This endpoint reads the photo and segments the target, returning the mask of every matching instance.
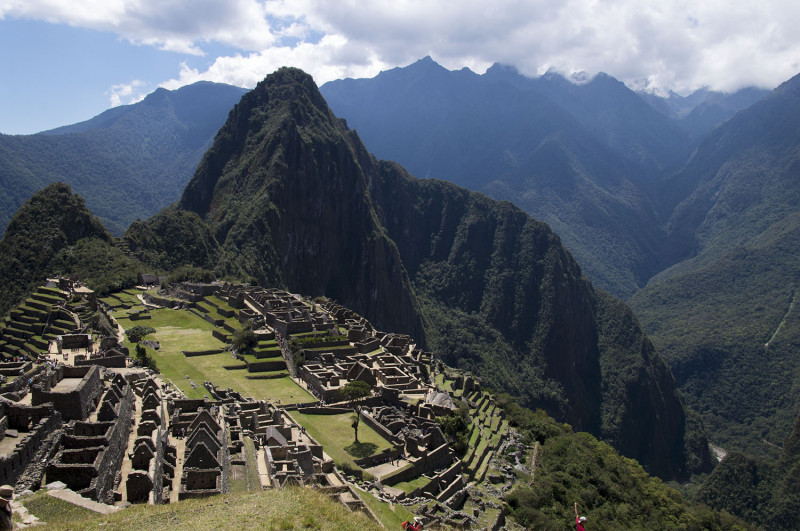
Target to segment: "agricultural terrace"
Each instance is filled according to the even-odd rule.
[[[130,320],[130,311],[145,310],[131,289],[100,300],[112,305],[112,315],[125,330],[138,325],[154,327],[157,332],[144,338],[160,342],[160,350],[147,349],[148,355],[153,358],[163,378],[170,381],[190,398],[201,398],[207,394],[202,384],[207,379],[223,389],[229,388],[259,400],[263,399],[283,403],[314,402],[314,398],[291,379],[286,369],[264,373],[258,373],[259,379],[249,379],[245,363],[232,358],[229,352],[199,356],[185,357],[181,351],[204,351],[224,348],[226,344],[211,335],[216,326],[187,310],[161,309],[150,310],[150,319]],[[123,298],[127,307],[114,307],[114,303],[119,304],[119,298]],[[124,344],[134,352],[136,347],[126,340]]]

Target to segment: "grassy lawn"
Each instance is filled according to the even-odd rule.
[[[135,529],[172,531],[177,529],[274,530],[299,530],[303,529],[328,530],[356,529],[365,531],[380,530],[380,526],[364,514],[349,511],[346,507],[331,500],[321,493],[314,490],[298,487],[290,487],[233,495],[224,495],[154,506],[136,505],[111,515],[95,515],[71,519],[58,513],[44,521],[48,524],[44,529],[67,529],[71,530],[102,529],[106,531]]]
[[[210,296],[206,298],[218,307],[224,310],[233,311],[237,311],[232,307],[225,301],[215,296]]]
[[[245,436],[244,439],[244,446],[243,448],[245,456],[247,469],[248,481],[249,489],[258,491],[261,490],[261,486],[257,462],[257,453],[252,438]]]
[[[403,506],[399,504],[393,504],[393,508],[389,503],[381,501],[370,494],[356,487],[356,489],[362,501],[370,508],[386,529],[400,529],[402,522],[412,520],[414,515]]]
[[[306,428],[311,435],[322,445],[325,451],[338,465],[347,462],[354,468],[358,468],[353,461],[353,457],[343,449],[353,444],[354,440],[354,431],[351,425],[351,420],[354,413],[350,413],[334,415],[320,415],[304,414],[294,411],[290,413],[294,419]],[[382,452],[385,448],[392,448],[391,444],[363,422],[358,427],[359,442],[376,444],[376,448],[372,455]]]
[[[315,399],[288,377],[284,378],[257,380],[246,379],[247,370],[227,370],[222,367],[226,365],[242,365],[227,352],[205,356],[185,357],[180,351],[197,351],[219,349],[226,345],[212,336],[213,325],[188,311],[168,309],[151,310],[152,319],[135,321],[124,318],[118,318],[118,323],[126,329],[137,325],[150,326],[156,329],[156,333],[145,338],[158,341],[161,349],[157,351],[148,349],[148,353],[152,356],[164,378],[170,380],[190,398],[202,398],[207,392],[201,384],[208,379],[223,389],[231,388],[245,395],[258,399],[266,399],[283,403],[313,402]],[[133,353],[136,348],[126,342]],[[197,384],[196,388],[191,387],[191,381]]]
[[[61,500],[48,495],[46,491],[42,490],[40,491],[23,497],[19,499],[28,511],[33,515],[45,522],[57,521],[66,525],[71,522],[80,521],[96,514],[94,512]],[[14,521],[20,523],[19,517],[15,514]]]
[[[418,488],[422,487],[426,485],[430,482],[430,478],[424,476],[420,476],[410,481],[401,482],[391,485],[395,488],[400,489],[407,493],[409,493]]]

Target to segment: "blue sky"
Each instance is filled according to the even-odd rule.
[[[727,92],[750,85],[771,88],[800,72],[800,2],[781,0],[742,1],[634,0],[495,0],[448,0],[226,0],[81,0],[0,0],[0,133],[27,134],[89,119],[110,107],[135,102],[160,86],[173,89],[202,79],[250,87],[281,65],[297,66],[311,73],[319,84],[342,77],[371,77],[388,68],[407,65],[428,54],[449,69],[468,67],[480,73],[495,62],[512,65],[525,74],[535,76],[552,69],[565,74],[606,72],[634,88],[685,93],[704,86]]]

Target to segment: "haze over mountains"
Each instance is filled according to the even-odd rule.
[[[741,94],[764,94],[754,89],[726,97],[709,93],[687,102],[673,95],[670,99],[647,98],[668,114],[663,114],[620,82],[602,73],[579,85],[553,72],[536,79],[524,77],[511,68],[496,65],[480,76],[468,70],[448,71],[428,57],[406,67],[387,71],[371,79],[330,81],[320,88],[335,113],[345,118],[379,157],[400,162],[415,176],[442,178],[499,199],[508,199],[554,228],[596,285],[626,298],[645,285],[650,276],[662,269],[661,250],[665,242],[664,217],[655,187],[658,178],[681,168],[693,149],[692,138],[706,131],[686,127],[677,117],[716,100],[721,120],[729,117],[750,100]]]

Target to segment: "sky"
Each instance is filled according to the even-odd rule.
[[[310,73],[319,85],[334,79],[372,77],[384,70],[410,64],[427,55],[449,69],[469,68],[480,74],[495,62],[513,66],[524,75],[538,76],[552,69],[563,74],[606,72],[635,89],[686,94],[701,87],[730,92],[746,86],[773,88],[800,71],[800,2],[793,0],[492,0],[63,0],[0,0],[0,134],[28,134],[86,120],[114,106],[134,103],[159,87],[172,89],[204,79],[250,88],[280,66],[296,66]]]

